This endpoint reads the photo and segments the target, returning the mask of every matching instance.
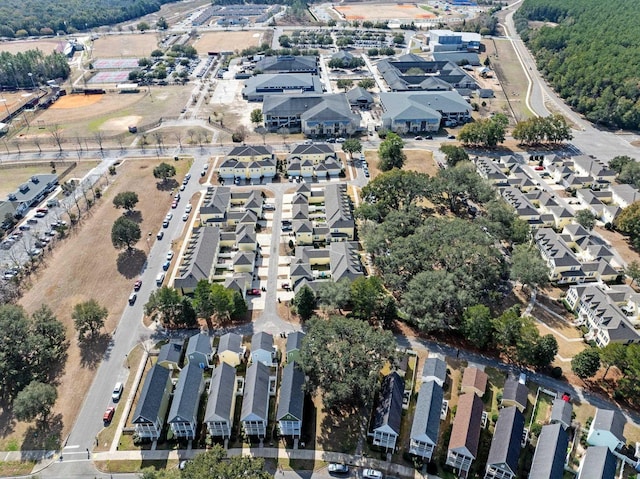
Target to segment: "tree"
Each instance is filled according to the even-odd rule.
[[[391,332],[373,329],[368,323],[337,316],[326,320],[314,319],[309,321],[307,334],[302,344],[300,352],[300,364],[308,379],[305,388],[312,393],[322,393],[324,406],[329,409],[352,409],[358,406],[371,404],[374,392],[377,388],[379,373],[384,363],[392,358],[395,348],[395,342]]]
[[[198,282],[194,291],[193,300],[193,306],[198,317],[208,319],[214,314],[214,305],[211,296],[211,284],[208,280],[204,279]]]
[[[462,331],[466,339],[472,344],[478,348],[483,349],[492,342],[493,332],[493,327],[490,309],[484,305],[475,305],[466,309],[463,316]]]
[[[586,209],[582,209],[576,213],[574,218],[577,223],[587,230],[591,231],[595,225],[596,221],[596,217],[590,210]]]
[[[546,285],[549,280],[549,271],[547,266],[536,247],[529,244],[519,244],[514,247],[511,259],[511,277],[520,282],[523,286],[527,286],[533,288]]]
[[[17,393],[33,380],[35,370],[31,367],[33,354],[38,345],[32,341],[30,333],[30,322],[22,306],[8,305],[0,305],[0,359],[0,397],[7,401],[14,398]]]
[[[423,173],[395,169],[379,175],[362,189],[362,196],[366,203],[356,210],[357,216],[380,221],[393,211],[407,211],[414,207],[427,196],[430,185],[429,176]],[[369,211],[373,213],[367,216],[363,207],[372,206]]]
[[[379,162],[379,166],[382,171],[388,171],[394,168],[401,169],[406,159],[403,149],[404,144],[402,139],[397,134],[390,132],[381,143],[378,150]]]
[[[121,192],[116,195],[113,200],[113,203],[116,208],[124,208],[128,213],[132,212],[135,207],[139,201],[137,193],[130,191],[124,191],[126,192]]]
[[[250,121],[257,127],[263,122],[263,114],[261,109],[255,109],[251,111],[250,117]]]
[[[320,283],[316,293],[317,299],[317,305],[331,309],[336,309],[339,311],[347,306],[351,298],[349,280],[344,279],[338,282],[328,281]]]
[[[628,156],[624,155],[620,155],[613,158],[609,161],[609,167],[614,170],[617,174],[621,173],[626,165],[633,163],[636,163],[634,159]]]
[[[137,28],[138,30],[143,32],[150,29],[151,28],[149,24],[146,22],[141,22],[137,24]]]
[[[635,249],[640,249],[640,200],[623,209],[614,222],[615,227],[622,233],[628,236],[631,243]]]
[[[76,329],[79,335],[79,339],[82,340],[86,339],[88,334],[89,339],[95,336],[103,326],[108,315],[108,310],[104,307],[100,306],[96,300],[90,298],[90,300],[76,304],[71,315]]]
[[[178,291],[173,288],[164,286],[153,291],[144,307],[144,314],[154,319],[158,318],[165,327],[177,327],[183,323],[182,319],[183,307],[182,300]]]
[[[269,479],[274,476],[265,470],[264,459],[248,456],[234,456],[227,459],[227,452],[219,445],[214,445],[211,449],[204,453],[196,455],[193,459],[187,463],[181,475],[181,479],[230,478],[257,479]]]
[[[431,180],[431,186],[427,192],[429,198],[433,203],[446,205],[456,216],[462,212],[466,216],[468,200],[478,203],[485,203],[495,197],[495,191],[491,185],[478,174],[473,164],[468,162],[461,162],[454,167],[439,170],[437,176]]]
[[[540,337],[535,343],[532,349],[532,353],[528,363],[535,367],[543,368],[551,364],[555,358],[555,357],[558,352],[558,344],[556,338],[551,334],[547,334],[547,335]]]
[[[353,85],[353,80],[347,79],[341,79],[337,80],[336,85],[338,89],[343,89],[345,92],[350,89]]]
[[[306,285],[304,285],[295,295],[292,303],[295,307],[297,313],[303,321],[309,320],[312,316],[316,307],[316,299],[313,290]]]
[[[352,308],[352,315],[360,320],[370,321],[374,318],[374,314],[379,307],[386,294],[381,279],[377,276],[370,276],[368,277],[361,277],[354,280],[350,286],[350,292]]]
[[[458,138],[464,145],[474,145],[492,148],[497,146],[500,143],[504,142],[505,138],[506,128],[509,122],[506,115],[499,113],[491,118],[478,120],[474,122],[464,125],[460,131]]]
[[[599,349],[601,363],[607,367],[603,376],[603,381],[606,376],[610,368],[613,366],[617,367],[621,372],[627,370],[627,345],[619,343],[611,342],[603,348]]]
[[[353,158],[353,153],[358,153],[362,151],[362,145],[359,139],[355,138],[350,138],[345,140],[342,144],[342,150],[347,153]]]
[[[111,237],[113,245],[116,249],[127,248],[127,250],[131,250],[133,245],[139,241],[141,237],[141,233],[140,226],[135,222],[125,217],[119,217],[114,223],[112,227]]]
[[[26,386],[23,390],[19,392],[13,404],[13,408],[16,418],[21,421],[29,422],[37,419],[45,423],[57,398],[57,392],[55,387],[51,385],[35,381],[33,381]]]
[[[571,361],[571,368],[574,373],[583,380],[593,377],[601,367],[600,356],[597,350],[593,348],[589,348],[582,351],[573,357]]]
[[[176,170],[174,166],[163,162],[154,168],[153,173],[154,177],[158,179],[162,179],[163,183],[166,183],[167,179],[172,177],[176,175]]]
[[[630,262],[625,269],[625,274],[631,278],[631,284],[635,283],[637,284],[640,277],[640,263],[635,260]]]
[[[156,25],[157,29],[161,30],[165,30],[168,29],[168,23],[165,17],[161,17],[157,20]]]
[[[445,144],[440,147],[440,151],[445,154],[445,160],[448,166],[451,167],[455,166],[458,163],[464,161],[469,161],[469,157],[464,148],[458,146]]]
[[[369,90],[375,87],[376,83],[374,79],[370,78],[365,78],[361,80],[360,80],[357,85],[361,88],[366,89],[364,90]]]
[[[47,373],[51,367],[62,362],[66,354],[69,344],[66,338],[66,330],[62,322],[57,319],[50,308],[43,304],[40,308],[33,313],[31,317],[32,321],[31,331],[34,343],[38,345],[38,354],[34,355],[33,361],[35,370],[39,372],[37,378],[49,379]]]

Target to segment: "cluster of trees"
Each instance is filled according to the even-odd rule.
[[[365,66],[364,60],[360,57],[355,57],[355,56],[349,60],[345,60],[338,58],[332,58],[328,64],[329,68],[333,69],[344,68],[353,69]]]
[[[197,316],[190,299],[182,295],[174,288],[164,286],[153,291],[144,307],[144,313],[153,320],[159,320],[166,328],[191,328],[197,325]]]
[[[39,416],[45,418],[56,397],[51,401],[50,389],[46,388],[44,406],[37,414],[28,413],[33,409],[33,396],[39,396],[43,388],[39,385],[51,382],[65,361],[68,344],[64,325],[56,318],[50,308],[44,305],[29,316],[22,307],[7,304],[0,306],[0,397],[3,401],[14,402],[15,411],[21,420],[32,420]]]
[[[549,0],[525,0],[514,16],[517,29],[535,56],[539,69],[553,87],[566,102],[593,122],[621,128],[637,129],[640,124],[640,90],[637,85],[634,65],[640,64],[640,49],[633,47],[640,42],[640,33],[635,26],[640,22],[640,4],[628,0],[612,8],[610,4],[596,0],[567,0],[560,3]],[[528,21],[552,22],[558,25],[530,29]]]
[[[73,33],[91,28],[118,23],[142,16],[159,10],[161,6],[176,0],[61,0],[54,3],[47,0],[5,0],[0,6],[0,37],[11,37],[47,35],[52,35],[58,32]]]
[[[504,142],[505,138],[506,129],[509,123],[509,121],[506,115],[499,113],[490,118],[478,120],[464,125],[460,131],[458,138],[463,144],[468,145],[491,147],[495,147],[500,143]]]
[[[241,56],[251,56],[259,53],[270,56],[306,55],[311,56],[318,56],[320,52],[316,49],[303,49],[296,47],[290,48],[272,49],[269,43],[264,43],[259,46],[250,47],[246,48],[241,51]],[[254,75],[259,72],[254,71]]]
[[[54,79],[67,79],[70,73],[70,68],[66,58],[62,53],[53,52],[49,54],[45,54],[39,50],[30,50],[13,54],[6,51],[0,52],[0,85],[9,88],[17,87],[24,88],[31,88],[35,82],[36,85],[47,83],[46,81]]]
[[[367,50],[367,55],[371,57],[384,56],[391,56],[395,55],[396,51],[393,47],[383,47],[379,48],[371,48]]]
[[[534,117],[517,123],[512,133],[513,138],[524,144],[531,145],[535,145],[546,142],[549,143],[556,143],[572,139],[571,131],[563,115],[558,114],[554,114],[547,117]]]
[[[636,250],[640,250],[640,201],[632,204],[626,208],[624,208],[616,218],[614,222],[615,229],[623,234],[628,236],[631,244]]]
[[[141,239],[141,230],[139,224],[128,217],[133,211],[139,200],[137,193],[130,191],[126,191],[117,194],[113,199],[113,203],[116,208],[124,208],[126,215],[117,218],[112,227],[111,236],[112,243],[116,249],[126,248],[127,250],[131,250],[133,246]]]
[[[296,30],[291,33],[291,36],[287,35],[281,35],[279,38],[279,45],[284,48],[289,48],[293,45],[306,47],[310,45],[314,46],[321,45],[333,45],[333,40],[329,32],[303,32]]]
[[[608,166],[617,173],[617,181],[620,183],[629,184],[640,190],[640,164],[635,159],[625,155],[617,156],[611,159]]]
[[[404,142],[400,136],[391,132],[386,134],[386,136],[379,146],[378,152],[379,162],[379,168],[383,171],[389,171],[395,168],[399,169],[403,166],[406,159],[406,156],[403,151]]]

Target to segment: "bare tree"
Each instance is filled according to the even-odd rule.
[[[82,139],[78,134],[77,136],[76,134],[75,139],[77,146],[77,150],[80,152],[82,152],[83,148],[82,143]]]
[[[94,134],[94,138],[100,149],[101,153],[103,152],[103,144],[104,138],[102,132],[99,131]]]
[[[183,135],[183,131],[182,129],[178,129],[178,130],[174,132],[174,137],[178,143],[180,151],[181,149],[182,151],[182,143]]]
[[[122,135],[118,135],[116,138],[116,140],[118,144],[121,151],[125,150],[124,149],[124,138]]]
[[[153,133],[154,140],[155,138],[156,146],[158,151],[162,151],[163,143],[163,134],[159,131],[157,131]]]
[[[287,138],[289,137],[290,133],[289,129],[285,127],[282,127],[278,129],[278,134],[281,135],[284,144],[287,145]]]
[[[263,140],[263,144],[267,145],[266,144],[266,137],[268,133],[268,130],[263,126],[259,126],[261,127],[256,128],[256,132],[261,136]]]
[[[191,128],[187,130],[187,134],[189,137],[189,142],[190,144],[194,144],[195,142],[194,138],[196,133],[197,132],[193,129]]]
[[[141,147],[144,151],[145,146],[147,143],[147,135],[146,133],[142,133],[141,136],[141,142],[140,140]]]
[[[20,141],[17,139],[16,138],[13,142],[13,143],[16,147],[19,155],[21,154]]]
[[[56,124],[51,127],[50,131],[51,137],[52,135],[53,142],[58,148],[61,153],[63,150],[62,145],[64,142],[64,138],[62,130],[60,126]]]
[[[35,136],[33,139],[33,141],[35,145],[38,149],[39,154],[43,153],[42,152],[41,145],[41,140],[39,136]]]

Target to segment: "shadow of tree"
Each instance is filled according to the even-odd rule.
[[[5,437],[13,433],[15,429],[15,424],[16,422],[14,417],[9,403],[3,400],[0,404],[0,437]]]
[[[113,344],[113,340],[111,335],[104,333],[93,336],[79,342],[80,351],[81,353],[81,366],[90,369],[95,369],[103,359],[108,359]]]
[[[321,448],[351,454],[355,453],[360,433],[360,426],[359,421],[363,412],[362,410],[345,410],[336,411],[325,411],[320,427],[320,433],[316,435],[318,444]]]
[[[147,260],[147,256],[145,252],[135,248],[130,249],[132,250],[125,250],[118,255],[117,264],[118,272],[129,279],[133,278],[139,275],[144,265]]]
[[[142,223],[143,218],[141,212],[137,210],[133,210],[125,215],[127,219],[139,224]]]
[[[157,189],[161,191],[170,191],[175,189],[179,186],[178,182],[174,179],[171,178],[164,181],[157,182],[156,185]]]
[[[63,428],[63,419],[61,414],[57,414],[50,417],[44,422],[39,421],[33,425],[30,425],[27,429],[21,447],[21,451],[46,450],[51,450],[58,449],[61,443],[61,439]],[[30,458],[24,457],[25,461]]]

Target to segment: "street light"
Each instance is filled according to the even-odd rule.
[[[28,75],[30,77],[34,91],[36,88],[36,87],[33,77],[33,73],[29,72]]]
[[[148,232],[147,239],[146,237],[146,241],[148,248],[148,252],[150,255],[150,242],[152,234],[152,232]]]

